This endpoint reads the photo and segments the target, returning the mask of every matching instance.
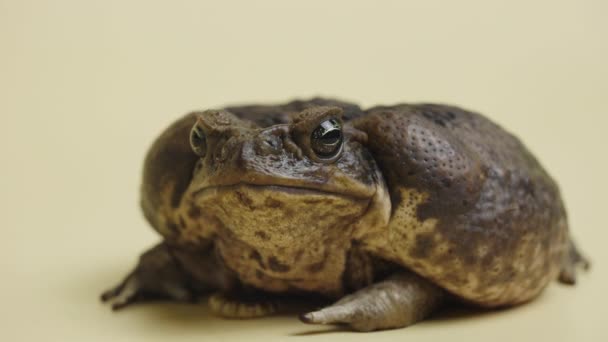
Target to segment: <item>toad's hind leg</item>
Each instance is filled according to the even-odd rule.
[[[590,267],[590,261],[581,254],[572,240],[570,238],[567,251],[564,255],[560,272],[559,277],[559,282],[570,285],[576,284],[577,276],[577,269],[580,267],[585,270],[588,270]]]
[[[415,323],[425,318],[435,310],[441,303],[445,295],[444,291],[428,281],[412,273],[398,273],[380,282],[371,285],[345,297],[334,304],[318,311],[307,313],[300,317],[305,323],[324,324],[346,324],[358,331],[366,331],[404,327]]]

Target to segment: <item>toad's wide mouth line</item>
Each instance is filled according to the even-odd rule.
[[[199,198],[216,192],[220,192],[236,191],[245,188],[252,191],[268,191],[293,195],[323,195],[342,198],[352,200],[368,200],[370,197],[357,196],[334,192],[317,188],[307,187],[291,186],[268,184],[270,185],[246,183],[237,183],[235,184],[224,185],[205,187],[197,190],[193,192],[193,198]]]

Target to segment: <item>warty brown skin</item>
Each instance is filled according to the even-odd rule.
[[[163,237],[162,243],[143,255],[137,268],[119,285],[103,295],[118,308],[151,296],[163,296],[179,300],[192,300],[199,293],[214,291],[209,307],[218,314],[231,317],[253,317],[274,312],[280,307],[266,300],[269,294],[314,294],[341,300],[323,309],[302,315],[302,320],[309,323],[345,324],[362,331],[400,327],[415,323],[434,311],[447,298],[457,298],[486,308],[515,305],[535,298],[552,279],[574,284],[577,265],[589,266],[569,238],[566,213],[556,184],[519,140],[481,115],[450,106],[429,104],[382,106],[363,111],[358,106],[334,100],[315,99],[276,106],[251,106],[229,107],[224,110],[191,113],[170,126],[154,143],[145,160],[141,203],[146,218]],[[315,152],[311,136],[320,124],[331,119],[341,122],[343,145],[338,155],[324,159]],[[194,126],[204,137],[204,153],[195,154],[188,139]]]

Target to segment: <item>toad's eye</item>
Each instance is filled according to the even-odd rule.
[[[334,119],[330,119],[322,122],[311,134],[311,147],[315,154],[321,159],[331,159],[337,156],[341,152],[343,143],[343,137],[340,123]]]
[[[201,127],[197,124],[195,124],[191,131],[190,136],[190,144],[192,149],[194,153],[201,157],[205,156],[207,148],[207,144],[206,139],[204,132]]]

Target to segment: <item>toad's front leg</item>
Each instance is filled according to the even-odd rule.
[[[439,306],[445,295],[444,291],[423,278],[411,273],[398,273],[380,282],[373,284],[354,293],[346,296],[334,304],[317,311],[301,315],[301,320],[307,323],[320,324],[346,324],[358,331],[366,331],[404,327],[412,324],[425,318]]]
[[[156,298],[167,298],[179,301],[194,301],[198,293],[212,290],[227,287],[227,282],[221,267],[218,263],[211,248],[195,251],[172,250],[166,243],[161,243],[142,254],[135,269],[127,275],[123,281],[116,286],[104,292],[101,297],[102,301],[111,303],[114,310],[120,309],[134,303]],[[196,263],[196,272],[185,272],[190,263]]]

